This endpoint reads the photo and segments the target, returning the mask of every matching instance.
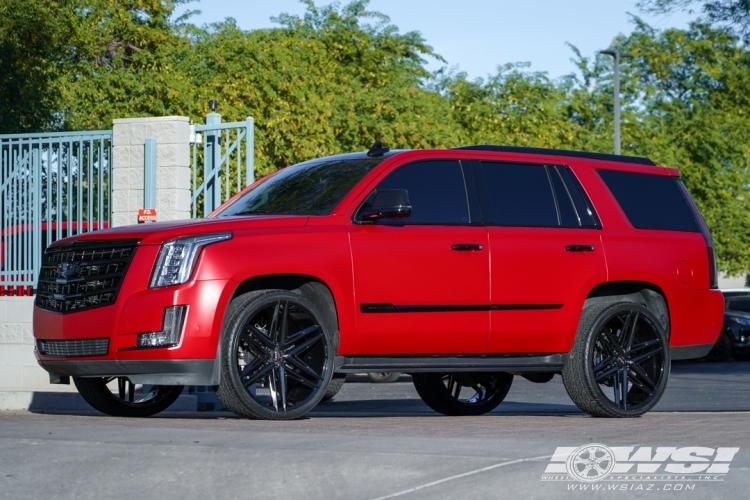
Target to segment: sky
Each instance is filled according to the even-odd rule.
[[[419,31],[432,48],[448,62],[428,61],[427,69],[434,70],[447,66],[465,72],[472,78],[494,74],[498,66],[506,63],[529,62],[531,71],[543,71],[555,78],[577,71],[571,58],[573,54],[566,42],[578,47],[585,57],[609,47],[614,37],[621,33],[630,33],[634,28],[628,13],[637,15],[656,28],[685,28],[693,16],[680,12],[668,15],[647,15],[638,11],[634,0],[371,0],[367,9],[386,14],[401,32]],[[190,20],[198,25],[220,21],[228,17],[234,17],[241,29],[250,30],[277,26],[269,19],[283,12],[299,15],[304,14],[305,6],[297,0],[199,0],[179,8],[178,13],[191,9],[202,10]],[[316,5],[322,6],[333,2],[327,0],[316,0]]]

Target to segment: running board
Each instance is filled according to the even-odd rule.
[[[336,372],[346,373],[389,372],[417,373],[422,372],[471,372],[486,371],[491,372],[498,371],[518,373],[550,372],[561,373],[568,359],[568,354],[551,354],[539,356],[520,355],[492,356],[441,356],[361,357],[337,356],[335,360]]]

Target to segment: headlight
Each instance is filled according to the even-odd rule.
[[[232,233],[220,233],[172,240],[163,244],[160,250],[152,276],[150,284],[151,288],[161,287],[185,283],[190,279],[200,249],[207,245],[232,238]]]

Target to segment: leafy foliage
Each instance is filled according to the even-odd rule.
[[[700,11],[704,13],[707,22],[724,26],[741,38],[745,44],[750,44],[750,0],[641,0],[637,5],[648,12],[661,13],[667,13],[679,10],[694,12],[693,6],[698,3],[702,4]]]

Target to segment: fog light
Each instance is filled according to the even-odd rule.
[[[146,333],[137,335],[137,347],[141,348],[156,347],[171,347],[179,344],[187,306],[175,306],[164,309],[162,331]]]
[[[745,336],[741,336],[740,338],[740,342],[744,343],[745,342],[747,338]]]

